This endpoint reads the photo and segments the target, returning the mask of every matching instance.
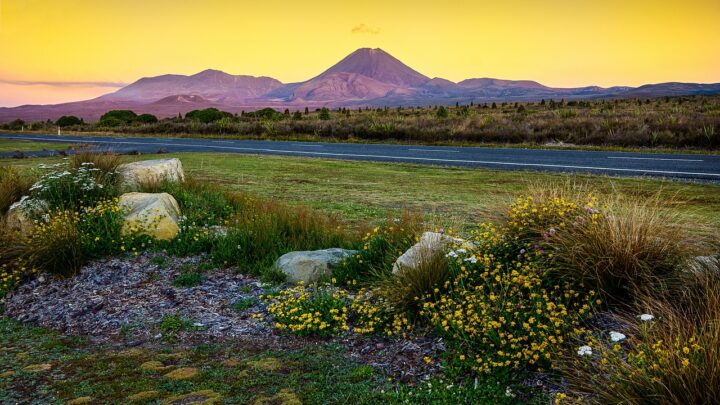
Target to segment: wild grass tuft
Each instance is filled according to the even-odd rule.
[[[554,252],[553,267],[555,272],[561,276],[568,276],[604,293],[606,298],[617,303],[624,302],[638,292],[659,291],[667,288],[673,277],[692,252],[681,224],[676,216],[658,210],[659,201],[630,202],[616,198],[589,218],[575,220],[565,229],[548,238],[548,243]]]
[[[20,200],[21,197],[29,194],[30,189],[34,182],[34,177],[25,173],[21,173],[16,169],[12,167],[0,167],[0,216],[4,215],[12,204]]]

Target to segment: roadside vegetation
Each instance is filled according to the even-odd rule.
[[[151,115],[122,110],[109,111],[96,122],[86,123],[75,117],[63,117],[56,122],[25,122],[18,120],[0,125],[0,129],[55,132],[58,126],[67,131],[81,133],[117,133],[142,135],[205,136],[237,138],[326,140],[337,141],[385,141],[433,144],[501,144],[595,146],[599,147],[674,148],[713,150],[720,148],[720,97],[694,96],[650,99],[567,100],[546,100],[524,103],[484,103],[450,106],[366,108],[358,107],[330,110],[326,108],[276,111],[270,108],[233,114],[210,108],[168,118],[159,119]]]
[[[122,160],[115,155],[83,153],[66,160],[21,161],[0,171],[0,195],[40,197],[48,204],[31,233],[23,234],[0,226],[0,294],[7,294],[38,276],[71,279],[85,262],[109,256],[131,259],[148,251],[158,255],[153,264],[163,266],[170,257],[203,256],[211,266],[201,271],[184,271],[171,282],[175,288],[191,288],[202,283],[207,271],[235,271],[263,282],[262,307],[251,316],[271,327],[276,335],[296,338],[299,346],[269,350],[243,346],[242,342],[198,345],[171,342],[164,348],[110,349],[3,318],[0,322],[0,400],[119,402],[126,401],[184,403],[194,400],[243,403],[600,403],[718,403],[720,322],[717,232],[700,229],[719,212],[713,186],[609,178],[582,183],[557,175],[554,182],[526,178],[514,186],[508,178],[533,176],[517,173],[344,162],[346,172],[332,170],[334,162],[239,156],[209,161],[202,155],[181,155],[190,175],[186,182],[143,184],[143,191],[171,193],[177,200],[183,216],[178,237],[164,241],[152,239],[140,231],[123,232],[116,167]],[[425,381],[399,381],[370,366],[348,360],[344,343],[353,339],[408,343],[442,338],[442,350],[421,360],[436,372]],[[356,251],[332,270],[332,276],[311,284],[287,285],[272,263],[283,253],[334,247],[352,248]],[[393,268],[396,259],[420,240],[424,231],[435,232],[444,243],[440,248],[423,247],[414,266]],[[438,183],[467,194],[466,199],[444,194],[438,202],[407,190]],[[166,316],[156,327],[172,335],[201,326],[179,316]],[[689,204],[677,200],[694,193],[706,216],[682,214]],[[362,182],[344,174],[361,167],[357,177],[384,191],[363,197]],[[364,215],[347,208],[354,198],[372,198]],[[303,172],[320,166],[341,186]],[[258,303],[249,300],[233,303],[236,312]],[[261,166],[263,175],[282,182],[257,184]],[[419,183],[405,186],[393,176],[403,176]],[[413,200],[418,204],[407,207],[394,203]],[[331,195],[315,194],[324,186]],[[435,208],[429,216],[419,208]],[[337,187],[353,189],[355,197]]]

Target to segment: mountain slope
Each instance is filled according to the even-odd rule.
[[[113,93],[100,97],[100,99],[145,102],[153,102],[165,97],[176,95],[197,95],[209,100],[225,102],[240,102],[246,99],[261,96],[283,85],[276,79],[265,77],[258,77],[243,75],[231,75],[221,71],[209,69],[190,76],[178,75],[165,75],[154,77],[143,78]]]

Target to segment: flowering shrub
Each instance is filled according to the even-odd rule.
[[[102,199],[115,196],[117,192],[114,187],[114,173],[106,176],[98,176],[99,169],[95,168],[93,163],[85,162],[77,168],[71,168],[63,170],[64,163],[52,165],[40,165],[40,168],[46,171],[30,189],[31,196],[33,200],[45,201],[51,208],[76,209],[82,205],[89,206]]]
[[[527,370],[550,367],[558,352],[563,351],[563,343],[582,332],[581,321],[591,315],[590,301],[594,293],[585,294],[568,282],[555,283],[548,281],[547,272],[539,264],[536,253],[529,253],[523,249],[516,251],[514,259],[506,260],[494,256],[493,251],[507,252],[509,248],[507,241],[515,239],[486,224],[469,241],[448,254],[453,277],[444,284],[445,293],[428,294],[422,298],[424,308],[421,312],[440,333],[448,338],[452,350],[448,360],[459,368],[488,373],[500,370],[517,369]],[[509,224],[510,233],[519,230],[518,226]]]
[[[286,330],[301,336],[313,335],[326,336],[338,332],[348,330],[348,317],[347,292],[341,289],[327,285],[308,287],[301,284],[293,288],[289,288],[279,291],[276,295],[263,297],[269,304],[267,310],[274,320],[274,325],[277,329]]]
[[[384,297],[373,290],[361,289],[350,303],[350,307],[353,320],[354,332],[362,334],[381,334],[387,336],[398,336],[407,337],[407,333],[412,330],[412,326],[408,318],[407,314],[395,311],[393,307],[389,305]]]

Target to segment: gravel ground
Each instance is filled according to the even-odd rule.
[[[329,339],[295,337],[277,333],[267,321],[255,318],[252,314],[264,312],[264,305],[259,298],[265,291],[265,286],[256,278],[238,273],[233,269],[213,269],[203,272],[201,285],[185,288],[172,286],[173,280],[184,271],[197,268],[204,260],[203,256],[187,258],[165,257],[159,260],[152,258],[159,255],[146,253],[130,259],[112,258],[93,262],[83,267],[77,276],[64,280],[41,276],[26,283],[5,298],[5,315],[36,325],[54,329],[68,335],[85,335],[91,342],[126,347],[139,346],[160,347],[170,343],[188,345],[200,343],[229,341],[265,349],[291,349],[313,344],[337,343],[346,348],[349,357],[381,369],[404,382],[419,381],[440,371],[439,359],[444,347],[442,340],[431,336],[415,336],[407,340],[397,340],[349,334]],[[170,332],[160,326],[163,318],[178,316],[187,322],[183,330]],[[233,308],[233,304],[240,301],[252,303],[247,309],[240,311]],[[435,360],[431,365],[423,360],[427,356]]]

